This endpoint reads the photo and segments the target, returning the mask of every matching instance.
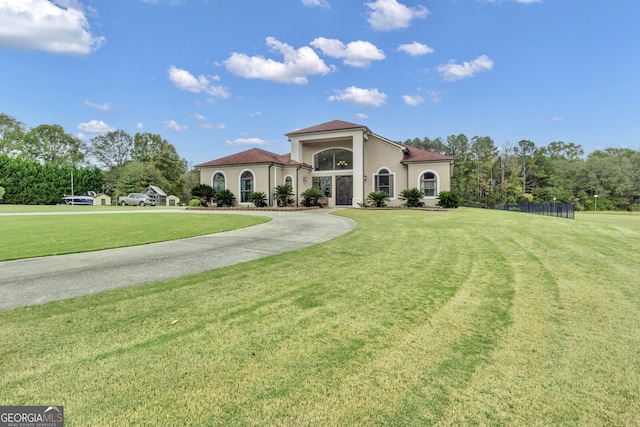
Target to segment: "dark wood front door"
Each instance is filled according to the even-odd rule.
[[[352,176],[336,176],[336,205],[345,205],[352,206],[352,201],[353,181]]]

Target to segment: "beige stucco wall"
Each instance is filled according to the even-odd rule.
[[[449,191],[451,187],[450,174],[450,170],[451,166],[450,162],[425,162],[427,163],[411,164],[408,165],[409,174],[408,177],[409,188],[420,188],[420,177],[427,172],[433,172],[437,177],[436,195],[442,191]],[[425,197],[423,200],[426,206],[436,206],[438,201],[437,197]]]
[[[240,206],[252,206],[250,202],[244,203],[240,202],[240,177],[244,171],[249,171],[253,173],[254,177],[254,187],[253,191],[258,191],[266,193],[269,198],[269,204],[273,205],[273,193],[276,185],[285,185],[287,175],[291,177],[292,185],[297,202],[301,201],[299,195],[311,186],[310,172],[307,169],[296,166],[280,166],[274,165],[270,167],[268,164],[255,164],[253,165],[246,165],[203,168],[200,171],[201,183],[213,186],[213,177],[215,173],[220,172],[225,176],[225,184],[226,188],[233,192],[236,197],[236,204]]]

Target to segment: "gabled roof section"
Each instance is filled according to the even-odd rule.
[[[293,131],[284,135],[289,136],[312,133],[326,132],[343,130],[354,129],[364,129],[369,132],[368,128],[366,126],[348,122],[340,120],[335,120],[328,122],[324,123],[310,127]]]
[[[153,185],[149,185],[146,191],[152,190],[152,192],[159,196],[167,196],[167,195],[163,190],[158,187]]]
[[[419,162],[444,161],[452,161],[455,159],[452,157],[433,152],[427,151],[411,146],[402,144],[404,153],[403,163]]]
[[[248,150],[200,164],[196,165],[197,168],[203,167],[224,166],[247,164],[264,164],[271,163],[281,165],[305,165],[292,160],[291,159],[290,153],[281,155],[257,148],[253,148]]]

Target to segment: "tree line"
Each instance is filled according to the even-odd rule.
[[[597,206],[597,210],[627,210],[640,211],[640,151],[627,148],[609,148],[594,151],[585,156],[583,148],[577,144],[558,141],[551,142],[546,146],[538,146],[530,140],[520,140],[517,144],[506,142],[498,147],[489,136],[475,136],[470,139],[464,133],[443,138],[407,139],[404,144],[450,156],[456,159],[451,189],[461,197],[463,206],[494,207],[498,205],[532,202],[539,203],[573,203],[578,210],[593,210]]]
[[[174,194],[187,202],[191,197],[190,189],[200,181],[196,171],[188,171],[187,161],[179,156],[174,146],[157,133],[139,132],[132,136],[123,130],[114,130],[85,142],[67,132],[59,125],[42,124],[30,129],[23,123],[13,117],[0,112],[0,185],[5,191],[3,202],[8,203],[43,204],[59,203],[64,195],[71,192],[71,172],[73,171],[78,182],[74,189],[75,194],[91,191],[108,194],[114,198],[132,192],[141,192],[150,185],[158,186],[168,194]],[[83,180],[83,176],[92,176],[90,180]]]

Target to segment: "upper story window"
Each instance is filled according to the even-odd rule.
[[[430,172],[426,172],[421,175],[420,184],[420,188],[423,193],[425,197],[435,197],[437,193],[437,179],[434,173]]]
[[[291,176],[287,176],[285,179],[285,185],[287,185],[292,188],[293,188],[293,183],[292,178]]]
[[[343,149],[328,149],[314,155],[314,171],[326,171],[344,169],[352,169],[353,161],[353,154],[351,151]]]
[[[225,189],[225,179],[224,175],[220,172],[216,172],[213,176],[212,181],[212,187],[215,193],[216,192]]]

